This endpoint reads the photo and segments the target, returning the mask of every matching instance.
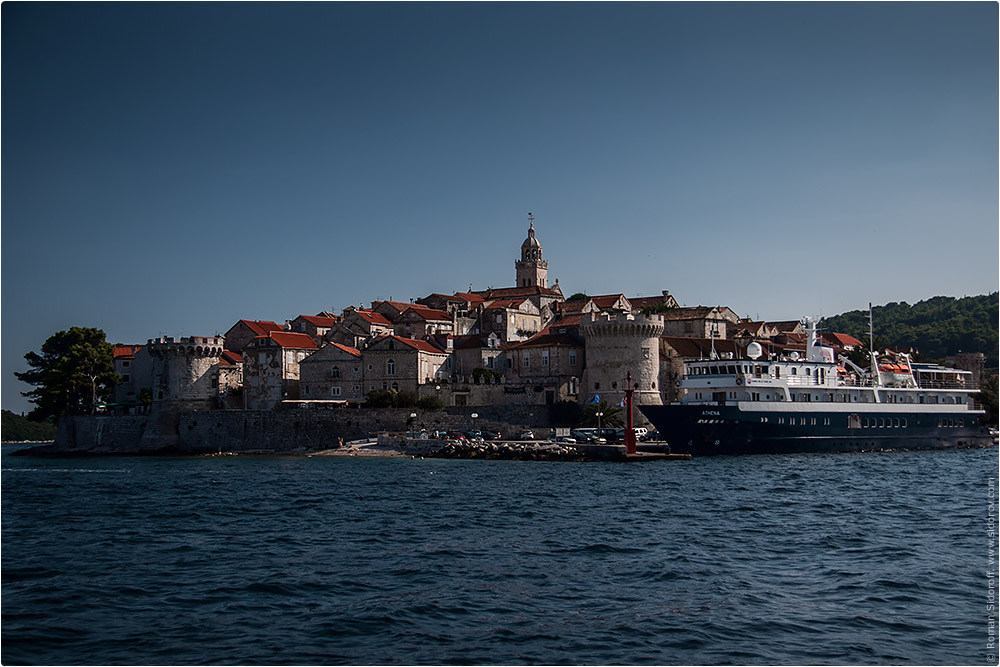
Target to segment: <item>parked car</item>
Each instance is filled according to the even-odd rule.
[[[534,440],[535,438],[533,431],[525,429],[519,432],[517,440]]]
[[[476,430],[470,431],[463,432],[467,440],[473,442],[483,442],[484,440],[481,431]]]
[[[500,431],[483,431],[483,437],[487,440],[501,440],[503,437]]]
[[[607,440],[604,438],[592,433],[574,430],[570,432],[571,437],[575,438],[578,443],[593,444],[606,444]]]

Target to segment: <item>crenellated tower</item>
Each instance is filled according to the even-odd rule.
[[[154,404],[173,403],[196,409],[209,409],[213,407],[218,394],[217,369],[220,357],[224,349],[225,337],[205,337],[194,336],[185,338],[162,337],[148,341],[148,349],[153,361],[153,381],[152,388]]]
[[[521,259],[515,262],[516,272],[516,287],[531,287],[535,286],[547,288],[547,262],[542,257],[542,246],[536,238],[533,223],[533,215],[529,211],[529,226],[528,235],[521,247]]]
[[[592,315],[580,321],[580,331],[585,340],[587,365],[584,375],[584,392],[580,393],[582,399],[590,403],[597,394],[602,401],[617,405],[623,398],[627,373],[631,371],[635,405],[660,405],[662,401],[658,385],[659,369],[659,340],[663,333],[664,328],[662,315],[656,314],[649,316],[626,314],[613,317],[607,314]]]

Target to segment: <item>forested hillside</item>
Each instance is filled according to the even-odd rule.
[[[3,409],[1,428],[3,441],[19,442],[24,441],[48,441],[54,438],[57,429],[52,423],[31,421],[24,417]]]
[[[958,352],[983,352],[986,356],[986,365],[988,372],[996,373],[998,365],[998,292],[987,295],[959,298],[938,296],[912,305],[905,302],[895,302],[872,308],[876,346],[882,341],[886,346],[918,349],[921,359],[938,361]],[[850,334],[863,341],[868,342],[868,310],[849,312],[822,320],[823,330]]]

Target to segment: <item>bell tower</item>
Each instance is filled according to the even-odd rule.
[[[542,247],[536,238],[533,223],[533,214],[529,212],[529,225],[528,236],[522,244],[520,260],[515,262],[517,287],[531,287],[535,286],[547,288],[547,261],[542,259]]]

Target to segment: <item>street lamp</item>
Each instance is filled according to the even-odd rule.
[[[595,414],[597,418],[597,428],[600,429],[601,427],[601,417],[604,416],[604,412],[599,411],[595,413]]]

